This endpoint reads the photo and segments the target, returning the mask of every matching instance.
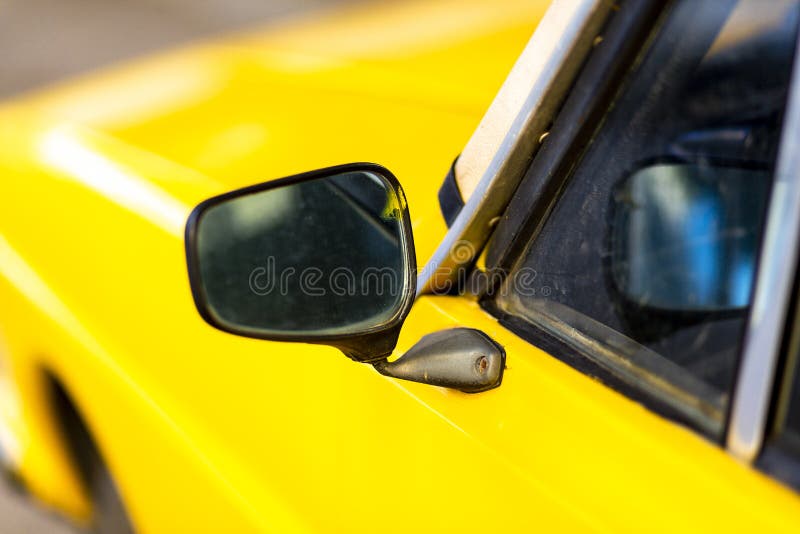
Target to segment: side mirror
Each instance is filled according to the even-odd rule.
[[[771,187],[770,171],[763,169],[701,163],[657,163],[642,167],[620,183],[613,194],[610,215],[609,271],[612,284],[627,308],[690,316],[698,314],[739,312],[749,304],[763,219]]]
[[[416,288],[416,264],[410,220],[404,194],[397,179],[385,168],[372,164],[351,164],[319,170],[234,191],[202,202],[191,215],[186,230],[187,257],[192,291],[198,311],[208,323],[227,332],[255,338],[334,345],[355,361],[373,362],[383,360],[394,350],[399,332],[413,302]]]

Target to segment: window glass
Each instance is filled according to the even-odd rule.
[[[761,233],[768,202],[796,40],[799,3],[781,0],[701,1],[677,1],[632,71],[540,232],[531,240],[496,297],[497,308],[545,331],[623,381],[634,384],[670,407],[677,417],[717,437],[721,432],[751,295]]]

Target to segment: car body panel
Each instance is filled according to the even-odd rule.
[[[291,22],[266,33],[248,33],[167,54],[23,98],[0,108],[0,297],[1,353],[8,377],[0,391],[13,401],[3,410],[3,443],[26,486],[40,499],[85,522],[90,510],[58,433],[42,374],[50,373],[62,383],[89,424],[137,528],[143,532],[351,531],[463,530],[632,530],[787,529],[800,521],[798,496],[690,431],[664,419],[511,334],[467,297],[421,297],[404,325],[396,353],[401,354],[427,333],[456,325],[481,329],[507,349],[508,365],[501,388],[475,395],[387,378],[328,347],[240,338],[211,328],[195,310],[186,272],[182,231],[190,210],[203,199],[242,186],[347,161],[374,161],[389,167],[402,181],[409,203],[420,264],[430,256],[446,231],[435,196],[442,177],[478,121],[546,6],[542,3],[436,2],[360,7]]]

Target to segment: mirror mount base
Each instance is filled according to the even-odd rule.
[[[384,360],[372,364],[381,375],[454,389],[467,393],[478,393],[497,387],[501,384],[505,365],[505,353],[503,348],[481,331],[467,328],[454,328],[429,334],[423,337],[400,358],[391,362]]]

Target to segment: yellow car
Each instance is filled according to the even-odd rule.
[[[36,499],[84,525],[108,532],[327,532],[796,531],[800,525],[800,332],[797,273],[800,232],[800,2],[785,0],[556,0],[552,3],[437,0],[349,7],[178,50],[108,70],[3,104],[0,111],[0,452],[5,471]]]

